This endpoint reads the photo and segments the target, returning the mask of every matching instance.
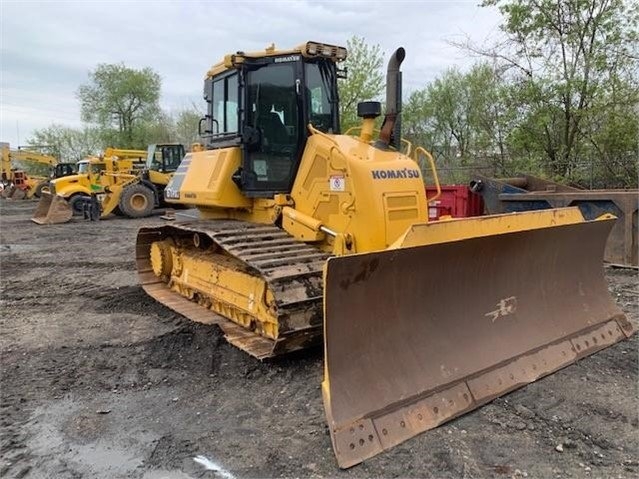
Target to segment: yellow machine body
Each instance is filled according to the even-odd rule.
[[[72,217],[74,213],[73,205],[68,204],[76,198],[88,197],[92,194],[104,194],[105,189],[116,186],[119,181],[118,175],[127,175],[136,170],[144,168],[146,151],[140,150],[119,150],[108,148],[103,157],[92,157],[78,162],[78,174],[58,178],[49,182],[48,192],[43,191],[39,202],[31,219],[38,224],[55,224],[68,222]],[[115,153],[121,155],[116,157]]]
[[[109,184],[102,192],[98,194],[98,199],[100,211],[100,217],[103,218],[112,213],[122,206],[123,196],[127,188],[142,184],[141,171],[137,174],[123,173],[116,173],[105,175],[108,179]],[[157,200],[150,189],[150,185],[156,188],[163,189],[169,182],[174,173],[165,173],[151,170],[147,172],[146,189],[133,194],[126,200],[132,212],[137,211],[148,212],[140,215],[145,216],[155,207]]]
[[[179,200],[167,199],[169,203],[181,203],[197,206],[203,218],[232,219],[271,224],[281,216],[283,228],[300,241],[315,243],[323,250],[339,254],[379,250],[388,247],[410,226],[427,218],[427,204],[421,170],[415,160],[396,151],[381,151],[358,137],[339,135],[328,136],[316,130],[308,139],[292,190],[289,195],[278,195],[271,199],[254,199],[245,197],[235,184],[227,180],[240,165],[240,148],[232,148],[199,152],[188,155],[176,175],[180,177]],[[322,228],[341,233],[332,236],[324,232]]]
[[[128,159],[121,159],[110,157],[106,157],[102,159],[96,158],[84,160],[80,162],[80,168],[83,172],[79,174],[53,180],[51,192],[67,199],[77,194],[89,195],[96,192],[101,192],[106,186],[110,186],[115,183],[114,174],[127,174],[137,169],[141,169],[144,165],[144,161],[135,161]]]
[[[340,467],[350,467],[399,443],[631,335],[635,330],[609,295],[601,267],[605,240],[615,217],[609,215],[587,222],[576,207],[429,223],[425,182],[433,181],[440,191],[433,157],[422,148],[405,143],[400,151],[394,128],[398,113],[397,78],[404,51],[398,48],[388,65],[386,116],[378,137],[373,134],[374,119],[382,108],[373,102],[357,105],[363,121],[359,136],[337,134],[322,108],[317,118],[323,129],[306,122],[297,157],[278,147],[274,127],[258,128],[260,112],[283,124],[289,140],[297,127],[287,116],[293,107],[285,101],[294,94],[312,111],[320,101],[315,84],[302,89],[299,77],[286,95],[273,90],[260,68],[275,72],[285,68],[277,63],[299,62],[298,72],[314,62],[335,62],[340,48],[310,42],[298,49],[228,56],[207,73],[205,96],[209,105],[208,120],[209,149],[187,154],[164,191],[167,202],[198,207],[200,220],[139,229],[135,254],[141,284],[149,295],[192,320],[221,326],[228,341],[260,360],[325,342],[325,375],[322,391],[333,447]],[[249,105],[243,136],[231,130],[227,109],[217,108],[215,85],[226,89],[235,69],[246,68]],[[254,188],[265,178],[277,178],[282,170],[290,176],[290,187]],[[323,72],[333,79],[330,64]]]
[[[50,170],[58,164],[58,160],[54,156],[43,154],[42,152],[19,148],[20,149],[11,149],[9,143],[1,143],[0,170],[1,180],[6,189],[3,193],[3,197],[10,197],[14,199],[31,198],[38,193],[38,186],[47,181]],[[18,182],[15,181],[15,171],[24,172],[24,175],[19,175]]]
[[[96,196],[97,202],[95,208],[99,211],[99,217],[103,218],[114,212],[133,218],[148,216],[154,208],[163,202],[163,192],[184,157],[184,146],[178,143],[150,144],[146,153],[145,163],[136,169],[128,171],[119,171],[103,173],[103,179],[109,184]],[[201,149],[197,144],[192,147],[197,151]],[[94,214],[98,217],[98,211]]]

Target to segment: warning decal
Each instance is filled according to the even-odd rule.
[[[329,182],[330,190],[331,191],[345,191],[345,177],[343,176],[330,176]]]

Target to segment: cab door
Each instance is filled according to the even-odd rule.
[[[277,57],[272,62],[252,68],[246,73],[247,95],[245,118],[246,125],[254,134],[252,141],[244,149],[242,188],[248,196],[270,196],[275,193],[290,191],[299,163],[303,141],[305,137],[301,97],[302,72],[300,56],[284,57],[280,63]]]

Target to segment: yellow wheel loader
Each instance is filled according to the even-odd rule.
[[[136,170],[141,171],[145,166],[147,153],[143,150],[127,150],[107,148],[101,157],[90,157],[77,163],[77,174],[55,179],[48,183],[47,190],[42,191],[41,198],[31,220],[39,224],[55,224],[68,222],[73,216],[82,214],[84,201],[92,196],[91,194],[103,192],[105,187],[115,184],[117,180],[116,174],[122,174],[127,175]]]
[[[93,220],[105,217],[113,212],[131,218],[139,218],[149,216],[155,208],[164,205],[163,191],[179,165],[185,154],[185,150],[182,144],[173,143],[169,144],[157,144],[149,145],[147,152],[147,158],[145,168],[134,174],[124,174],[118,173],[110,174],[114,180],[99,193],[91,195],[91,199],[85,200],[86,217]]]
[[[362,124],[359,136],[339,135],[337,63],[346,58],[346,49],[312,41],[293,49],[230,54],[208,71],[204,89],[208,110],[201,133],[207,141],[207,150],[188,154],[165,189],[167,201],[199,208],[199,221],[139,229],[136,248],[138,275],[145,291],[157,300],[194,321],[219,325],[230,343],[261,360],[324,342],[325,372],[322,390],[333,447],[340,467],[348,467],[633,334],[633,328],[611,298],[603,276],[602,254],[614,217],[609,214],[587,222],[576,207],[462,219],[430,223],[421,165],[430,165],[437,183],[432,157],[424,150],[400,141],[401,79],[399,68],[406,52],[400,47],[388,64],[386,110],[379,136],[373,126],[382,109],[378,102],[365,102],[357,105]]]

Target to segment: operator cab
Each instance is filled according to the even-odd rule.
[[[346,59],[346,48],[309,42],[296,49],[277,52],[273,46],[259,53],[227,55],[223,63],[212,68],[205,82],[204,96],[208,106],[208,113],[199,123],[206,122],[205,130],[200,132],[210,149],[238,146],[242,148],[242,165],[231,178],[247,197],[270,197],[274,194],[290,192],[295,178],[308,135],[308,124],[325,133],[339,133],[337,80],[338,74],[336,63]]]
[[[107,166],[105,162],[103,161],[93,161],[89,162],[89,174],[92,175],[97,176],[103,174],[101,173],[107,170]]]
[[[53,179],[69,176],[75,175],[77,172],[77,163],[60,163],[52,167],[50,177]]]
[[[146,168],[150,170],[166,173],[176,171],[185,155],[185,150],[183,144],[150,144],[147,150],[147,155]]]

